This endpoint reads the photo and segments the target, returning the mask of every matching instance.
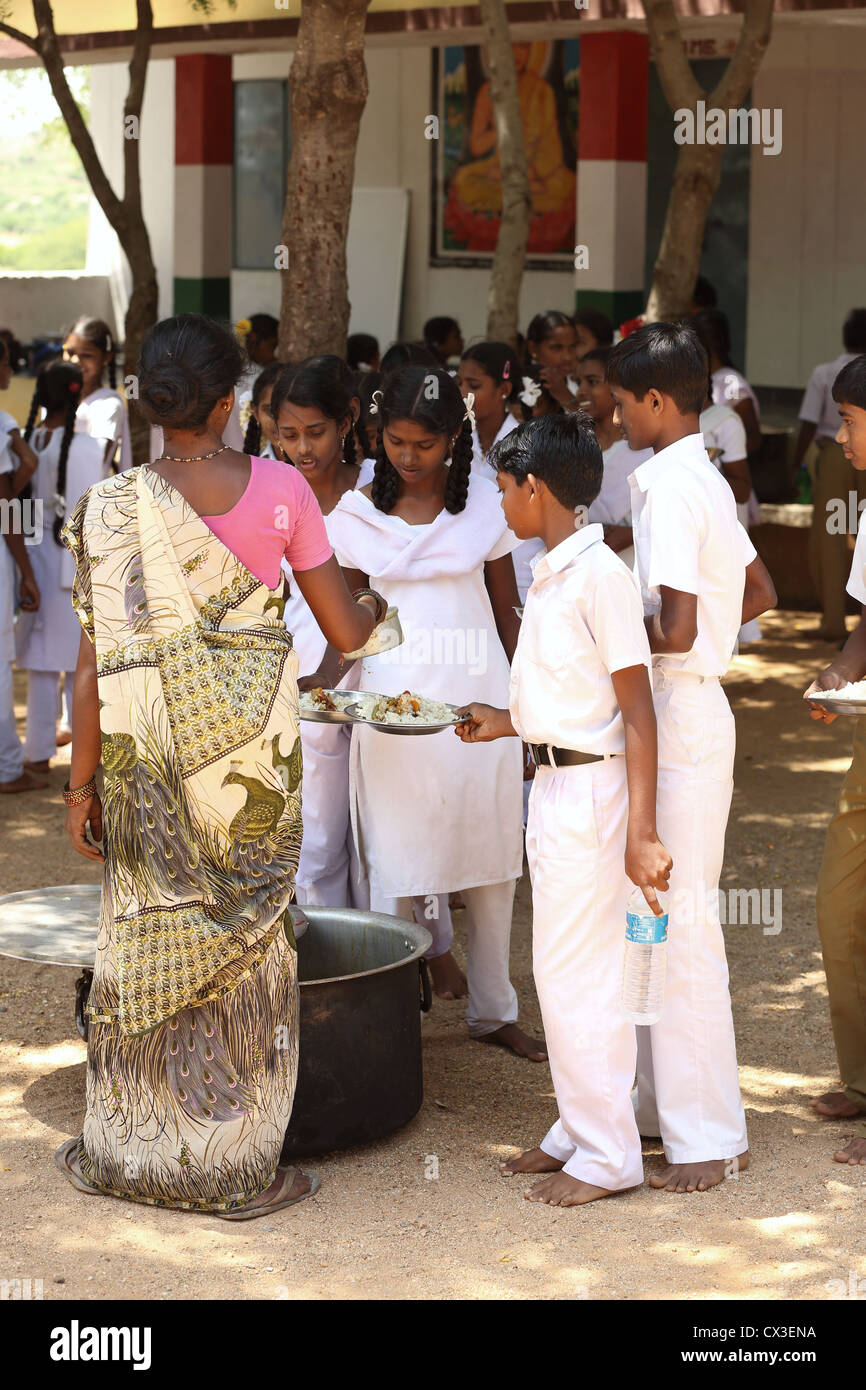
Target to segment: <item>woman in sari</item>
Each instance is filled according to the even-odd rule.
[[[298,1049],[297,963],[290,913],[301,837],[301,747],[298,728],[297,659],[282,618],[280,561],[284,557],[328,641],[344,652],[364,645],[386,607],[370,590],[351,596],[330,547],[312,491],[298,471],[228,449],[221,440],[244,360],[229,331],[197,314],[158,323],[142,345],[139,400],[150,421],[163,429],[164,454],[150,466],[128,470],[88,488],[62,533],[76,563],[73,603],[83,629],[75,680],[72,758],[66,796],[68,833],[80,854],[105,863],[97,954],[88,1010],[87,1108],[83,1134],[58,1150],[57,1164],[78,1190],[241,1219],[270,1214],[315,1192],[317,1181],[278,1160],[294,1097]]]

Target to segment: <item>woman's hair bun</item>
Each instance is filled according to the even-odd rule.
[[[244,357],[233,334],[226,327],[214,320],[198,314],[184,314],[160,321],[149,331],[142,345],[139,364],[139,401],[151,424],[174,429],[195,429],[203,426],[219,400],[227,396],[236,385],[244,369]]]

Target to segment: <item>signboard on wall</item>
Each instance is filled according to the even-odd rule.
[[[483,48],[477,45],[453,45],[433,50],[433,93],[439,128],[431,142],[431,265],[489,267],[496,244],[501,216],[501,184],[489,80]],[[532,210],[527,265],[535,269],[565,269],[573,264],[576,216],[576,180],[579,79],[579,39],[515,43],[513,47],[532,195]]]

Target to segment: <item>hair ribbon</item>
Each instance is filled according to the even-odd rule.
[[[476,419],[474,411],[474,405],[475,397],[474,393],[469,392],[465,399],[465,412],[464,419],[468,419],[473,430],[476,430]]]
[[[383,398],[383,390],[377,389],[372,394],[369,410],[369,415],[378,415],[380,408]]]

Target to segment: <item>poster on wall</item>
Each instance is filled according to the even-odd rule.
[[[439,138],[431,141],[431,265],[489,266],[496,245],[502,205],[499,162],[485,50],[477,45],[455,45],[433,50],[433,90],[439,121]],[[579,39],[513,43],[532,198],[532,212],[527,261],[534,269],[562,269],[573,264],[576,215],[576,177],[579,83]]]

